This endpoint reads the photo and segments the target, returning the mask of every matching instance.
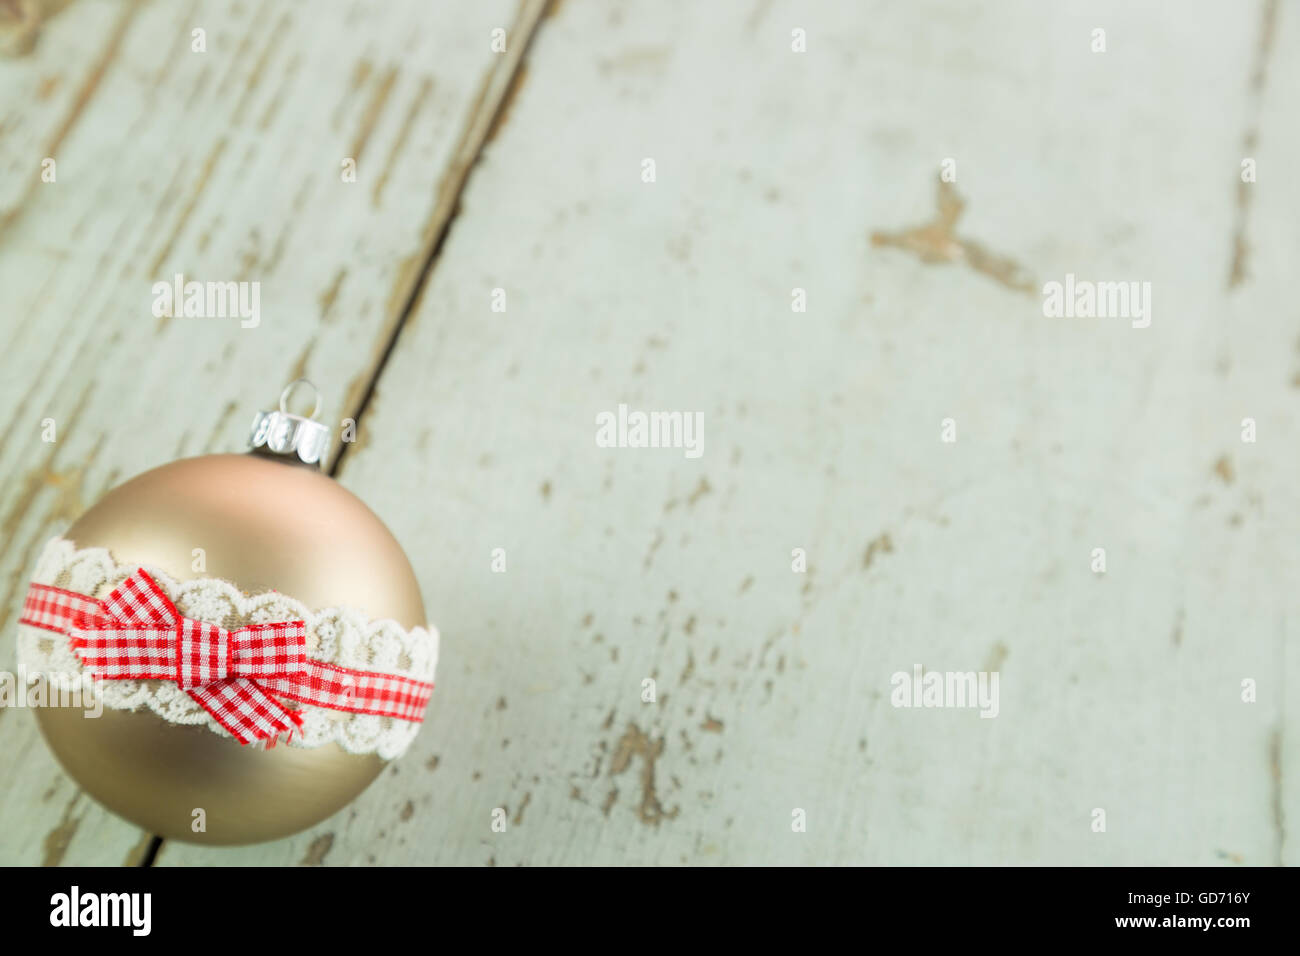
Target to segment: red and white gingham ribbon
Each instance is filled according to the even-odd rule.
[[[31,583],[20,622],[70,636],[74,651],[93,675],[104,680],[172,679],[241,743],[273,739],[303,723],[300,714],[283,706],[275,696],[340,711],[394,717],[420,723],[434,685],[413,678],[342,668],[306,657],[306,622],[298,621],[245,626],[233,631],[181,616],[170,599],[147,572],[140,568],[103,600],[42,584]]]

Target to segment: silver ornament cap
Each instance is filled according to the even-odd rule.
[[[278,409],[258,412],[254,419],[249,441],[250,448],[255,452],[290,459],[295,458],[305,464],[319,467],[330,445],[331,436],[329,427],[315,418],[320,409],[321,400],[319,390],[308,379],[298,379],[286,386],[280,397]],[[287,410],[288,399],[295,389],[303,385],[309,387],[315,396],[315,403],[310,416],[296,415]]]

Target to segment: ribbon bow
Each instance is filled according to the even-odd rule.
[[[73,650],[93,677],[109,680],[152,679],[173,680],[241,743],[270,739],[302,725],[301,713],[285,708],[276,697],[338,711],[421,723],[434,684],[398,674],[352,669],[306,657],[306,625],[302,620],[247,626],[231,631],[180,615],[170,598],[146,571],[139,569],[103,600],[45,584],[31,583],[19,623],[70,636]]]
[[[298,683],[307,671],[306,628],[304,620],[245,626],[232,631],[180,615],[172,601],[147,572],[140,568],[94,608],[82,609],[72,626],[73,647],[88,670],[101,679],[169,679],[174,681],[242,743],[270,739],[302,725],[302,717],[276,700],[259,681]]]

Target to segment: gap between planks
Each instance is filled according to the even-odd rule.
[[[414,312],[459,210],[460,199],[486,144],[491,140],[509,109],[513,95],[517,90],[527,54],[539,29],[541,20],[548,16],[556,0],[522,0],[510,31],[507,50],[485,77],[470,110],[463,130],[438,187],[434,210],[426,226],[418,256],[418,265],[402,298],[375,364],[347,415],[360,427],[362,417],[372,401],[375,389],[407,321]],[[340,474],[351,444],[339,440],[328,473],[334,478]]]
[[[359,426],[403,329],[414,312],[457,215],[461,198],[483,150],[506,117],[513,97],[519,87],[526,57],[543,19],[551,15],[558,4],[557,0],[521,0],[515,19],[508,33],[507,49],[485,76],[471,106],[460,137],[438,186],[434,208],[425,228],[409,288],[404,292],[374,366],[360,389],[360,394],[348,415]],[[167,842],[155,833],[137,865],[141,867],[153,867]],[[327,473],[332,477],[340,475],[350,444],[340,441]]]

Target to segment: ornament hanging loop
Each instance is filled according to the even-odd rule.
[[[279,401],[279,409],[281,413],[290,414],[287,405],[289,397],[299,385],[305,385],[310,388],[314,397],[314,403],[312,412],[306,418],[315,419],[320,411],[321,401],[321,393],[319,389],[313,382],[306,378],[298,378],[288,384],[282,392]]]
[[[308,465],[319,467],[330,443],[330,428],[314,418],[320,412],[321,392],[309,379],[301,378],[288,384],[281,394],[277,411],[260,411],[253,421],[249,444],[253,452],[285,460],[296,460]],[[315,403],[310,416],[305,417],[288,411],[288,400],[299,385],[305,385],[311,389],[315,397]]]

